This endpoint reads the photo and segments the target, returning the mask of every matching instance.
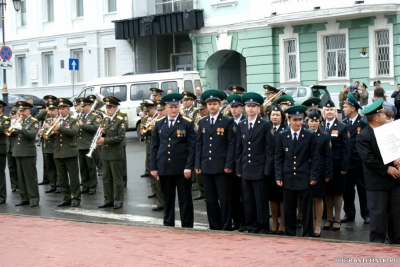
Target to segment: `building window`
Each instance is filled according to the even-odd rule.
[[[375,47],[376,75],[379,76],[389,76],[390,74],[390,51],[389,30],[387,29],[382,29],[384,30],[379,30],[375,31]]]
[[[346,59],[347,55],[346,50],[346,34],[339,34],[335,35],[323,36],[324,49],[325,73],[324,78],[328,79],[331,78],[342,78],[347,76],[347,72]]]
[[[77,83],[84,82],[83,69],[83,50],[81,49],[79,50],[72,50],[71,53],[71,57],[79,60],[79,69],[76,71],[75,71],[73,75],[74,79],[74,83]]]
[[[156,14],[161,14],[186,10],[190,10],[193,9],[193,0],[155,0],[156,12]]]
[[[27,24],[26,5],[26,0],[21,0],[21,5],[19,15],[20,13],[19,22],[19,26],[25,26]]]
[[[105,72],[105,76],[108,77],[116,76],[116,52],[115,48],[106,48],[105,51],[105,68],[106,66]]]
[[[54,70],[53,57],[53,53],[44,53],[43,56],[43,70],[44,84],[46,85],[53,84],[54,82]]]
[[[83,1],[85,0],[76,0],[76,17],[83,17],[84,15],[84,10]]]
[[[292,39],[288,40],[284,40],[285,57],[284,61],[285,73],[285,81],[290,81],[297,80],[297,40],[295,39]]]
[[[116,0],[107,0],[107,9],[108,13],[117,11],[116,2]]]
[[[44,3],[44,20],[45,22],[49,22],[54,21],[54,0],[45,0]]]
[[[26,56],[17,56],[16,59],[16,64],[17,64],[16,68],[17,72],[16,75],[17,81],[16,83],[18,87],[26,86],[27,85],[27,81],[26,64]]]

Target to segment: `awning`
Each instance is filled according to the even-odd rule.
[[[160,14],[149,16],[120,20],[113,21],[115,24],[115,39],[125,39],[153,35],[173,33],[185,31],[197,30],[205,26],[204,25],[203,10],[194,9],[194,10],[174,12],[165,14]]]

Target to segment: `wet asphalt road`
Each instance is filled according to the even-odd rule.
[[[150,182],[149,178],[141,178],[140,175],[144,173],[145,151],[145,143],[140,142],[135,132],[127,132],[127,139],[128,184],[125,190],[125,199],[123,208],[118,210],[113,210],[112,208],[98,209],[97,206],[103,203],[103,190],[101,177],[98,177],[98,182],[97,193],[93,195],[82,194],[81,206],[77,208],[65,207],[59,208],[55,206],[62,200],[62,194],[44,193],[48,189],[48,185],[39,186],[40,198],[40,203],[38,207],[30,208],[29,206],[15,207],[20,198],[18,192],[11,193],[8,175],[8,169],[6,170],[7,178],[7,203],[0,206],[0,213],[64,219],[92,222],[135,224],[162,226],[163,211],[154,212],[150,209],[155,206],[155,200],[146,197],[151,194]],[[322,237],[327,239],[357,241],[367,242],[369,226],[363,224],[362,218],[357,214],[355,222],[347,223],[342,224],[341,230],[337,232],[327,231],[322,231]],[[208,225],[205,204],[203,200],[194,201],[195,217],[195,228],[200,229],[207,229]],[[37,147],[38,151],[37,164],[38,178],[39,182],[42,181],[43,174],[42,165],[42,156],[40,147]],[[178,205],[176,202],[176,225],[180,226]],[[193,197],[198,196],[198,191],[193,191]],[[358,207],[358,201],[356,201],[356,207]],[[298,230],[298,236],[302,235]]]

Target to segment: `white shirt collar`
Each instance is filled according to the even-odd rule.
[[[294,133],[297,133],[297,137],[298,139],[301,131],[301,127],[298,131],[293,131],[292,128],[290,128],[292,136],[293,137],[294,137]]]
[[[249,125],[251,122],[254,128],[255,122],[257,120],[257,116],[252,120],[250,122],[249,118],[248,121]]]
[[[218,112],[215,116],[211,116],[210,114],[210,121],[212,117],[213,119],[214,117],[214,124],[216,122],[220,112]]]

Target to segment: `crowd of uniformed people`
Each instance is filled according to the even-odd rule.
[[[354,221],[356,216],[355,193],[356,187],[360,203],[359,212],[365,223],[370,225],[370,241],[384,243],[387,238],[390,243],[400,243],[400,183],[400,158],[385,166],[382,160],[373,129],[388,122],[382,100],[378,99],[363,110],[353,95],[349,93],[343,108],[345,118],[339,121],[334,103],[330,99],[321,107],[319,98],[312,98],[299,105],[289,96],[269,85],[265,85],[265,98],[258,93],[246,92],[243,87],[236,85],[229,88],[233,93],[227,97],[221,90],[211,89],[202,91],[164,94],[159,88],[151,88],[152,100],[142,100],[142,123],[139,130],[146,147],[145,173],[141,177],[150,176],[152,193],[148,198],[156,198],[155,211],[164,211],[164,226],[175,226],[175,201],[177,193],[182,227],[193,227],[194,221],[193,200],[205,200],[209,229],[295,236],[297,228],[302,228],[303,237],[320,237],[323,231],[340,231],[342,223]],[[0,164],[4,171],[7,157],[10,174],[11,189],[20,193],[20,201],[16,206],[28,205],[35,208],[40,201],[36,165],[36,138],[39,133],[44,161],[44,180],[39,184],[50,184],[46,193],[62,193],[62,200],[57,206],[80,206],[81,194],[96,195],[97,176],[102,174],[104,201],[98,208],[112,207],[118,209],[123,207],[127,165],[125,132],[128,127],[128,116],[118,108],[120,100],[112,96],[99,99],[99,94],[77,99],[73,103],[67,99],[47,95],[47,109],[34,117],[30,115],[31,103],[18,101],[8,117],[0,114]],[[0,176],[0,205],[6,202],[5,171]],[[193,199],[191,192],[198,189],[200,194]],[[4,110],[5,102],[0,102],[0,113]],[[71,114],[73,105],[77,116]],[[223,107],[226,99],[228,106]]]

